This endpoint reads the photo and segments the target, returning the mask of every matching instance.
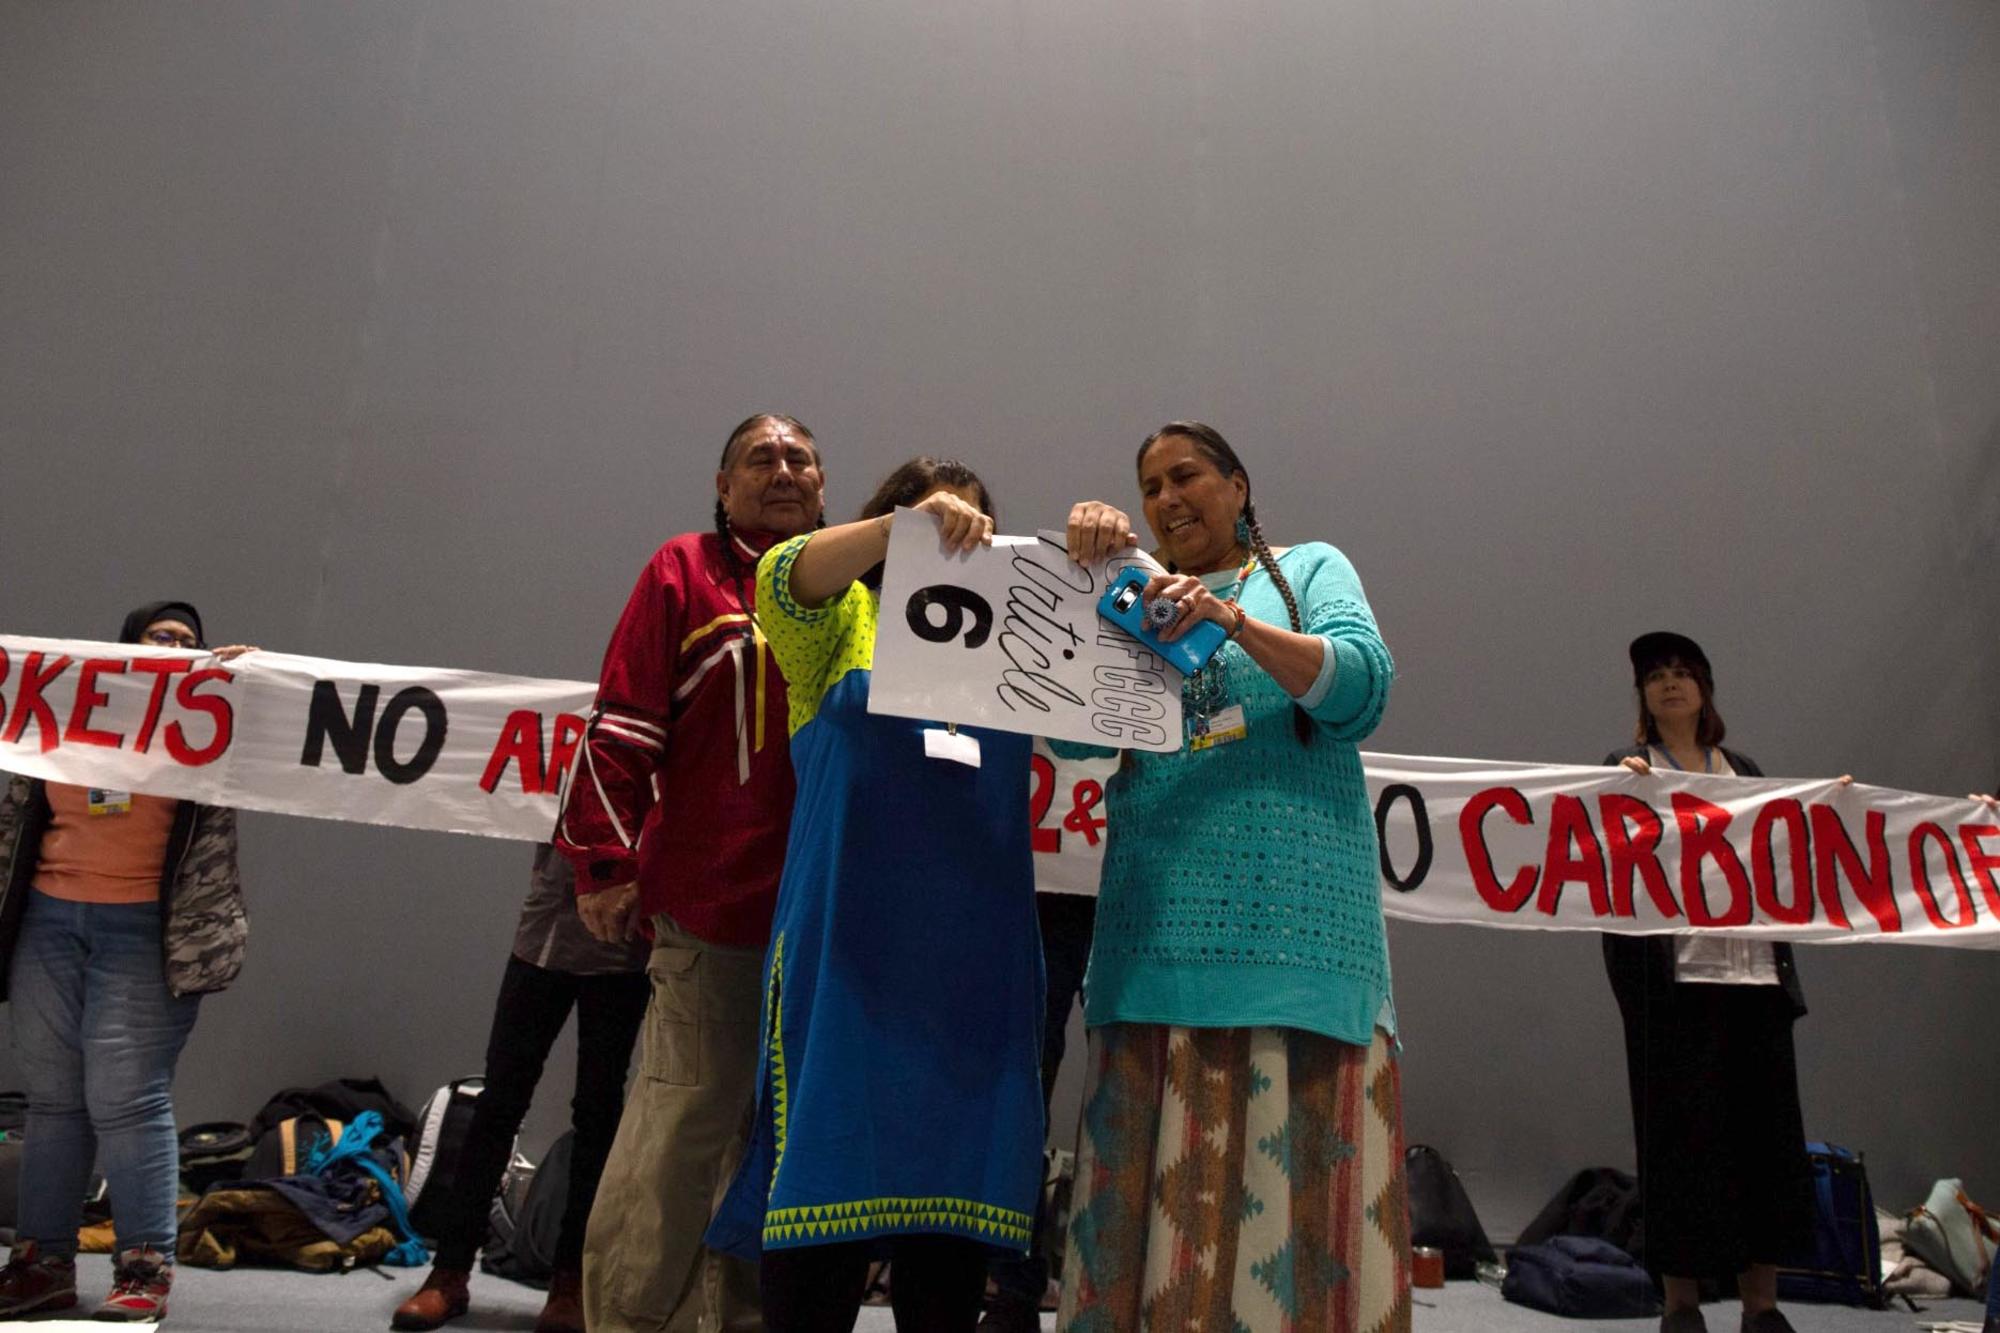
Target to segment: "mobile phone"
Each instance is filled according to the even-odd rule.
[[[1174,624],[1173,603],[1160,601],[1144,604],[1141,593],[1151,578],[1142,567],[1128,567],[1115,577],[1099,600],[1098,611],[1102,617],[1124,630],[1187,676],[1201,669],[1227,639],[1227,632],[1215,621],[1203,620],[1175,641],[1162,642],[1156,633]],[[1151,607],[1162,607],[1164,611],[1152,611]]]

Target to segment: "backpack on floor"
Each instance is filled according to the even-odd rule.
[[[288,1087],[273,1095],[250,1122],[251,1131],[259,1137],[282,1120],[309,1113],[351,1124],[364,1111],[373,1110],[379,1113],[388,1135],[407,1143],[414,1130],[415,1116],[389,1092],[377,1077],[334,1079],[313,1087]]]
[[[303,1174],[310,1170],[309,1162],[315,1153],[329,1150],[340,1141],[344,1126],[342,1121],[323,1117],[315,1113],[307,1113],[278,1120],[259,1136],[244,1165],[242,1180],[262,1181]]]
[[[1410,1207],[1410,1244],[1442,1250],[1447,1278],[1473,1279],[1478,1262],[1496,1262],[1497,1256],[1455,1171],[1436,1148],[1415,1144],[1406,1150],[1406,1169]]]
[[[379,1112],[363,1111],[341,1134],[316,1115],[281,1120],[258,1145],[260,1154],[272,1145],[300,1169],[266,1179],[222,1182],[206,1193],[180,1221],[175,1251],[182,1263],[227,1269],[246,1259],[280,1263],[312,1271],[344,1270],[363,1264],[421,1265],[428,1254],[409,1226],[399,1180],[406,1167],[401,1141],[386,1135]]]
[[[197,1124],[179,1133],[180,1176],[184,1190],[198,1197],[217,1183],[242,1179],[255,1149],[256,1141],[248,1126],[237,1122],[216,1121]]]
[[[1959,1293],[1981,1299],[1985,1293],[1996,1246],[2000,1241],[2000,1224],[1966,1194],[1959,1178],[1938,1179],[1925,1203],[1906,1214],[1902,1241],[1907,1254],[1914,1255],[1950,1280]]]
[[[1578,1171],[1521,1232],[1516,1245],[1538,1244],[1558,1235],[1586,1236],[1605,1240],[1637,1258],[1643,1254],[1643,1217],[1637,1180],[1631,1175],[1613,1168],[1599,1167]]]
[[[552,1279],[571,1173],[574,1131],[566,1131],[551,1147],[543,1162],[521,1174],[511,1167],[490,1213],[491,1230],[479,1264],[483,1272],[544,1288]]]
[[[435,1237],[457,1180],[478,1099],[486,1082],[477,1076],[457,1079],[437,1089],[418,1112],[411,1152],[411,1163],[405,1192],[412,1224],[421,1236]]]
[[[507,1165],[488,1209],[486,1236],[481,1247],[482,1270],[490,1272],[488,1257],[510,1254],[537,1168],[532,1160],[516,1150]]]
[[[1609,1242],[1592,1237],[1556,1236],[1543,1243],[1517,1246],[1510,1250],[1501,1294],[1508,1301],[1570,1318],[1612,1319],[1649,1317],[1660,1312],[1661,1302],[1651,1277],[1629,1254]]]
[[[1778,1295],[1784,1301],[1835,1303],[1886,1309],[1889,1299],[1883,1287],[1880,1235],[1871,1190],[1860,1153],[1819,1141],[1806,1144],[1814,1182],[1814,1223],[1810,1250],[1778,1268]]]

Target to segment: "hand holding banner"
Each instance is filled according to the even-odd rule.
[[[933,520],[912,510],[899,510],[891,530],[869,703],[870,712],[971,725],[1119,748],[1174,752],[1182,745],[1180,676],[1153,652],[1097,614],[1097,600],[1108,580],[1128,565],[1153,563],[1138,551],[1087,568],[1068,561],[1064,534],[1044,532],[1037,538],[995,536],[992,546],[957,555],[945,553]]]

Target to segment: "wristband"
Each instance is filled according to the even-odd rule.
[[[1247,614],[1236,600],[1232,598],[1225,601],[1224,605],[1234,611],[1236,617],[1234,627],[1229,630],[1226,637],[1232,640],[1238,637],[1247,623]]]

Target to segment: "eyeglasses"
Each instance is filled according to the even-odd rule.
[[[199,641],[191,634],[178,633],[167,630],[148,630],[142,636],[142,640],[158,646],[190,649],[199,648]]]

